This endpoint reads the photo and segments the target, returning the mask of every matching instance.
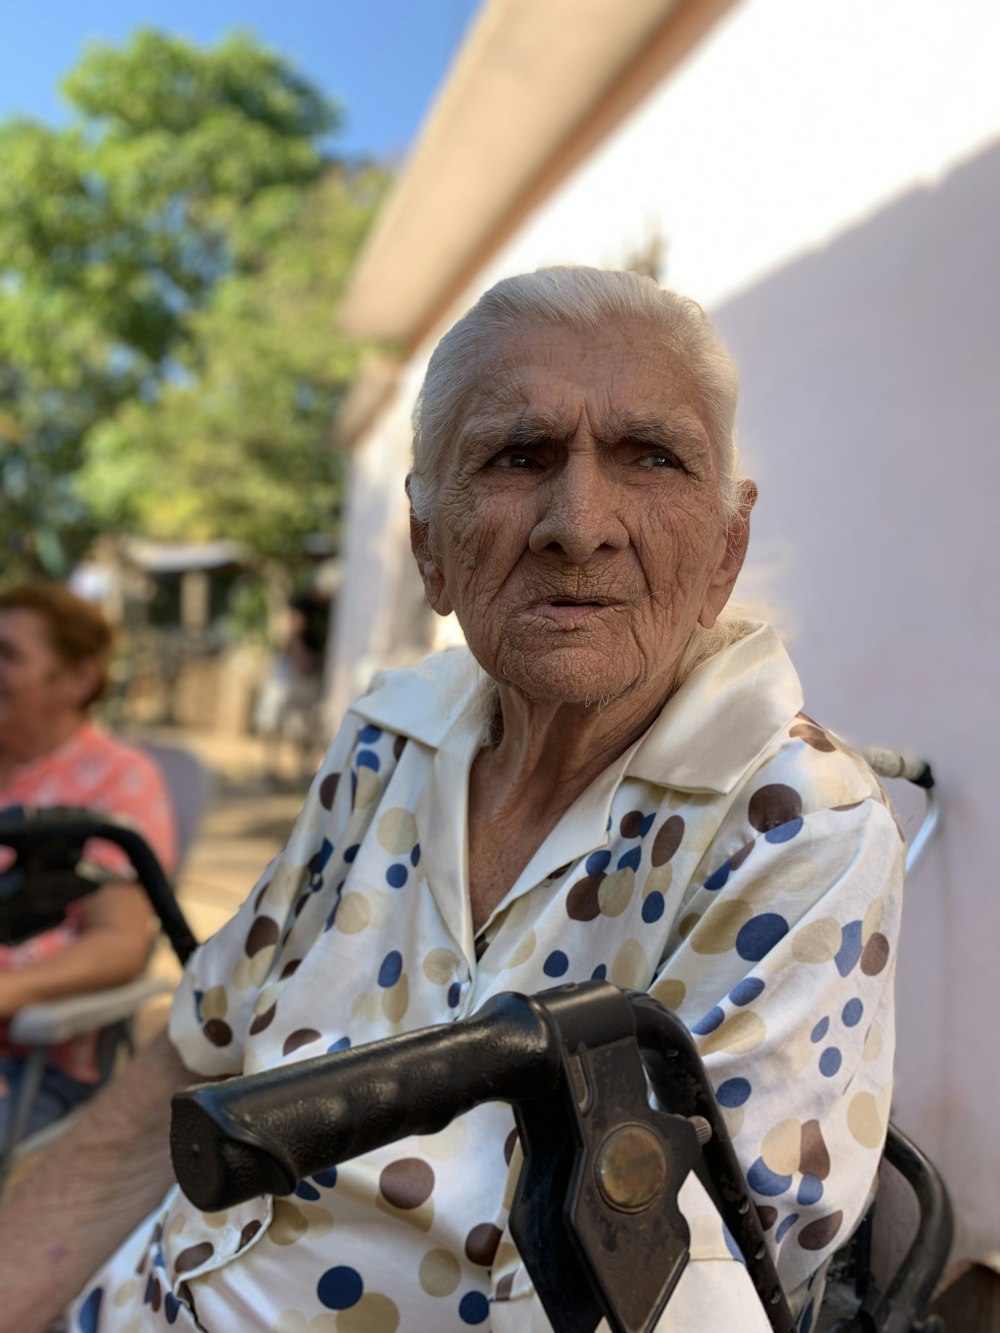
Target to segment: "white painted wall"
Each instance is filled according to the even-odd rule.
[[[912,883],[898,974],[900,1023],[896,1117],[940,1163],[957,1199],[960,1253],[1000,1245],[1000,1152],[992,1113],[1000,1095],[1000,1043],[994,1034],[993,958],[1000,938],[1000,909],[991,818],[997,783],[1000,605],[994,572],[997,561],[1000,266],[1000,7],[992,0],[954,0],[948,5],[910,0],[746,0],[545,205],[477,278],[453,315],[498,277],[555,261],[621,265],[658,232],[669,242],[666,281],[707,304],[737,356],[744,382],[741,430],[760,488],[749,571],[755,589],[761,577],[792,636],[811,714],[854,739],[924,748],[939,771],[945,805],[944,833]],[[406,568],[402,487],[409,445],[408,414],[431,344],[412,358],[400,396],[359,446],[335,678],[341,708],[361,659],[416,650],[412,606],[416,585]]]

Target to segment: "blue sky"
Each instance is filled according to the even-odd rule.
[[[341,102],[346,112],[344,129],[335,142],[337,152],[401,157],[409,149],[453,56],[482,0],[0,0],[0,118],[21,113],[58,124],[68,115],[58,95],[59,79],[76,63],[89,37],[121,43],[136,26],[151,26],[210,45],[235,26],[248,29],[290,59],[310,79]]]

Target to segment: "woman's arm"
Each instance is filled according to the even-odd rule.
[[[152,934],[152,912],[144,892],[137,884],[114,880],[80,903],[84,925],[81,934],[59,953],[24,966],[0,971],[0,1017],[9,1017],[27,1005],[122,984],[131,980],[141,972],[148,958]]]
[[[42,1333],[91,1276],[160,1200],[173,1181],[168,1142],[171,1094],[199,1079],[187,1072],[164,1033],[144,1049],[121,1075],[93,1100],[70,1131],[47,1153],[0,1208],[0,1333]]]

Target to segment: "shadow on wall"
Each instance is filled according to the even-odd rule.
[[[1000,267],[996,255],[1000,208],[999,144],[963,164],[938,184],[906,195],[821,250],[796,261],[712,314],[739,364],[744,385],[740,428],[761,487],[749,562],[772,573],[768,593],[795,628],[794,652],[810,713],[858,743],[883,743],[923,750],[935,761],[945,805],[944,833],[911,884],[897,979],[900,1019],[896,1115],[942,1166],[957,1198],[960,1252],[995,1247],[1000,1236],[1000,1200],[981,1186],[1000,1172],[1000,1153],[991,1110],[1000,1096],[1000,1061],[992,1031],[996,1001],[991,982],[1000,923],[994,844],[1000,645],[1000,589],[997,584],[1000,390]]]

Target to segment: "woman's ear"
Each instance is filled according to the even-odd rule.
[[[433,610],[441,616],[448,616],[454,609],[447,591],[444,575],[432,552],[429,523],[417,518],[411,503],[410,514],[410,525],[411,547],[424,586],[426,599]],[[410,475],[406,479],[406,488],[408,497],[410,493]]]
[[[756,483],[744,478],[740,483],[737,511],[727,526],[724,548],[718,565],[709,582],[698,620],[702,627],[710,630],[728,601],[745,559],[750,533],[750,514],[758,495]]]

